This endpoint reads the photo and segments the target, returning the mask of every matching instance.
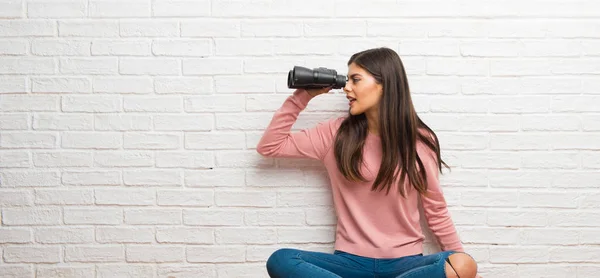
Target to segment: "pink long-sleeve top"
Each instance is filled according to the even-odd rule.
[[[369,133],[363,151],[363,164],[360,171],[369,182],[355,182],[345,179],[337,167],[334,155],[333,146],[336,133],[344,117],[340,117],[322,122],[311,128],[292,133],[291,129],[299,114],[308,104],[313,97],[305,90],[298,89],[289,96],[275,113],[257,147],[257,152],[268,157],[312,158],[322,161],[329,175],[337,219],[335,249],[362,256],[374,258],[395,258],[422,253],[424,237],[419,221],[418,199],[420,195],[427,222],[443,250],[464,251],[448,211],[446,202],[439,183],[438,171],[435,154],[420,141],[417,146],[417,152],[423,163],[427,174],[428,189],[425,195],[420,194],[405,182],[406,198],[402,197],[394,185],[386,196],[385,191],[370,191],[378,171],[382,156],[381,144],[379,136]]]

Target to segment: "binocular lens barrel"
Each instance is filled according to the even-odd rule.
[[[305,68],[307,67],[294,66],[294,68],[288,72],[288,88],[319,88],[332,87],[335,89],[343,88],[346,83],[346,77],[343,75],[338,75],[335,70],[322,67],[313,69]]]

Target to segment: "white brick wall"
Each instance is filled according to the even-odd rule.
[[[332,250],[335,222],[327,177],[318,163],[299,159],[264,159],[253,150],[274,112],[291,91],[286,86],[287,71],[295,65],[331,67],[345,74],[348,55],[367,48],[386,45],[398,51],[405,63],[417,111],[440,136],[444,157],[454,171],[441,177],[451,213],[466,249],[479,261],[483,277],[596,277],[600,269],[600,37],[600,4],[596,1],[511,0],[507,1],[392,1],[322,0],[299,1],[175,0],[67,0],[0,0],[0,277],[266,277],[265,260],[276,248],[291,247],[327,252]],[[346,100],[337,93],[315,98],[299,118],[295,131],[346,111]],[[427,252],[436,251],[436,244],[428,243]]]

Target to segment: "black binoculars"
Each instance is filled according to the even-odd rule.
[[[302,88],[306,89],[332,87],[335,89],[343,88],[345,86],[347,78],[343,75],[338,75],[335,70],[322,67],[311,69],[305,67],[295,66],[288,74],[288,88]]]

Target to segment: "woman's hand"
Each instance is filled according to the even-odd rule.
[[[314,97],[321,94],[328,93],[332,88],[332,86],[330,86],[325,88],[311,89],[306,89],[307,92],[313,97]]]
[[[477,273],[476,278],[484,278],[482,277],[478,274]]]

